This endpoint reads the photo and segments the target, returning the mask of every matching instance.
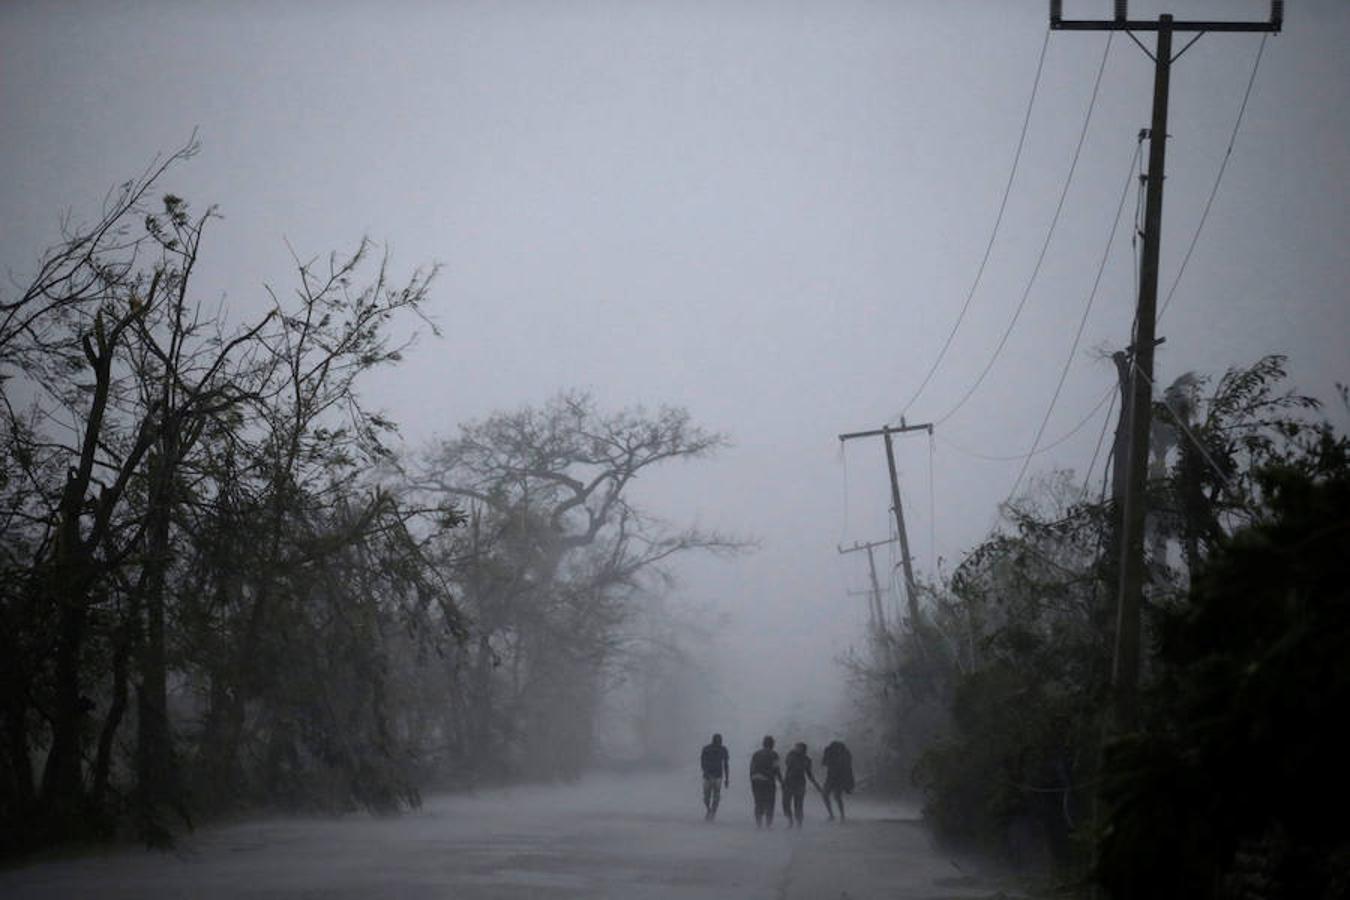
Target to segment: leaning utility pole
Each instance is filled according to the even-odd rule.
[[[888,465],[894,513],[896,521],[906,587],[907,603],[911,629],[919,626],[919,617],[916,582],[914,578],[898,483],[897,471],[894,458],[892,434],[926,430],[931,436],[933,429],[932,423],[908,426],[902,418],[900,427],[885,426],[880,429],[838,435],[841,443],[851,439],[882,435],[884,439]]]
[[[1206,32],[1279,32],[1282,26],[1283,2],[1273,0],[1268,22],[1175,21],[1171,15],[1161,15],[1157,21],[1128,19],[1128,0],[1115,0],[1113,20],[1095,21],[1062,19],[1062,0],[1050,0],[1050,27],[1054,30],[1095,31],[1124,31],[1148,53],[1133,32],[1156,32],[1155,77],[1149,144],[1144,240],[1133,342],[1129,405],[1120,412],[1130,426],[1120,546],[1120,563],[1113,677],[1117,728],[1131,730],[1137,719],[1137,687],[1140,663],[1140,618],[1144,572],[1145,493],[1149,446],[1158,279],[1169,89],[1171,64]],[[1171,51],[1174,33],[1195,33],[1195,37],[1174,57]]]
[[[841,555],[862,550],[866,550],[872,591],[870,595],[873,625],[879,632],[884,633],[886,625],[882,595],[876,569],[873,552],[874,548],[887,545],[895,542],[896,538],[891,538],[882,541],[864,542],[855,542],[851,548],[838,547],[838,551]]]

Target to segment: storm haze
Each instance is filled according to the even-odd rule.
[[[188,4],[145,2],[12,2],[0,9],[0,264],[13,286],[25,284],[63,224],[94,221],[111,189],[194,139],[200,149],[168,170],[154,188],[220,217],[207,223],[192,294],[238,327],[294,296],[297,264],[351,251],[367,236],[397,283],[439,265],[418,314],[393,320],[394,343],[417,336],[396,364],[370,370],[356,389],[361,402],[399,425],[389,443],[410,471],[493,418],[584,395],[600,416],[687,410],[690,425],[726,440],[708,453],[676,454],[634,475],[623,496],[657,528],[717,536],[729,545],[662,559],[663,579],[642,580],[616,641],[658,652],[679,645],[670,680],[633,671],[605,701],[596,751],[610,765],[634,761],[658,734],[662,761],[688,765],[714,730],[726,734],[737,778],[764,733],[820,746],[864,722],[844,662],[871,654],[866,554],[838,551],[896,534],[882,438],[840,441],[839,434],[932,423],[893,438],[900,491],[916,579],[937,584],[998,524],[1004,502],[1064,481],[1096,498],[1103,488],[1118,410],[1115,353],[1131,342],[1153,64],[1127,34],[1049,32],[1043,1],[536,2]],[[1288,383],[1321,401],[1336,428],[1350,423],[1335,387],[1350,378],[1350,202],[1350,6],[1336,0],[1289,3],[1281,34],[1207,34],[1173,64],[1155,382],[1165,386],[1189,370],[1216,377],[1273,353],[1288,356]],[[1263,0],[1134,0],[1132,17],[1264,19]],[[889,543],[876,550],[884,616],[895,626],[906,616],[900,551]],[[662,684],[677,695],[659,732],[638,713]],[[1107,2],[1068,0],[1073,15],[1108,16]]]

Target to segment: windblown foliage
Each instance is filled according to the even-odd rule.
[[[394,499],[373,477],[390,424],[362,407],[354,390],[362,373],[399,358],[389,334],[398,319],[419,313],[432,272],[393,284],[382,262],[371,270],[369,243],[325,263],[298,262],[298,290],[252,323],[236,326],[197,299],[192,278],[213,213],[196,214],[176,195],[153,201],[155,183],[171,163],[193,155],[191,144],[114,193],[93,225],[71,226],[24,290],[0,303],[0,472],[0,852],[105,835],[127,826],[151,843],[166,841],[174,823],[224,808],[280,801],[292,806],[389,808],[417,799],[406,762],[412,753],[393,662],[410,642],[452,643],[464,625],[445,583],[422,551],[428,520],[453,528],[459,515],[449,506],[427,520]]]
[[[1314,867],[1323,885],[1343,877],[1344,829],[1332,830],[1299,797],[1327,796],[1322,785],[1342,783],[1327,766],[1325,722],[1344,701],[1344,683],[1331,664],[1345,638],[1345,440],[1309,416],[1320,404],[1282,387],[1285,360],[1272,355],[1213,382],[1188,372],[1158,399],[1148,490],[1146,631],[1157,644],[1143,663],[1148,702],[1145,730],[1115,742],[1103,764],[1102,739],[1108,734],[1114,619],[1117,508],[1108,496],[1096,500],[1062,473],[1039,483],[1035,493],[1005,508],[1006,525],[969,554],[942,586],[929,589],[919,627],[890,641],[897,654],[872,668],[872,705],[898,719],[925,723],[913,776],[924,793],[926,815],[942,837],[1028,864],[1054,864],[1083,878],[1101,833],[1101,877],[1123,896],[1204,896],[1223,879],[1263,865],[1269,884],[1296,884],[1289,874],[1318,852],[1334,861]],[[1170,874],[1191,871],[1192,887],[1177,895]],[[898,748],[914,741],[896,728],[889,739]],[[1313,896],[1290,889],[1274,896]]]
[[[1313,452],[1289,464],[1265,467],[1253,476],[1265,500],[1254,523],[1222,541],[1207,561],[1186,605],[1156,612],[1158,670],[1148,697],[1146,727],[1109,745],[1103,773],[1106,828],[1101,842],[1098,875],[1114,897],[1198,896],[1288,898],[1344,896],[1350,885],[1350,830],[1335,799],[1350,795],[1350,778],[1337,737],[1339,721],[1350,704],[1350,671],[1343,659],[1350,642],[1350,443],[1322,429]]]
[[[630,503],[626,489],[635,476],[668,459],[706,457],[724,442],[678,409],[602,411],[584,394],[564,394],[543,408],[493,416],[441,444],[412,482],[392,450],[396,424],[361,403],[358,388],[366,372],[400,361],[407,323],[431,325],[421,314],[435,270],[418,271],[399,283],[367,241],[348,254],[297,262],[292,292],[267,291],[268,312],[240,326],[200,300],[192,279],[214,212],[196,214],[181,197],[153,195],[166,168],[196,151],[191,144],[113,193],[96,223],[71,227],[21,292],[0,304],[0,854],[126,833],[160,845],[196,817],[261,808],[392,811],[418,803],[422,788],[484,777],[572,777],[596,757],[595,736],[606,693],[635,672],[664,673],[668,689],[687,669],[672,618],[648,600],[664,585],[662,562],[690,550],[737,550],[742,543],[695,529],[670,529]],[[634,677],[648,703],[675,705],[669,693]],[[643,707],[641,733],[657,741],[654,707]]]

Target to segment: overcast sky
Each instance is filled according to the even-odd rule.
[[[541,403],[562,387],[590,388],[605,406],[679,404],[735,442],[718,460],[678,467],[639,486],[654,513],[760,538],[755,557],[684,566],[683,598],[730,614],[720,645],[740,651],[725,731],[753,734],[771,726],[797,696],[818,707],[838,689],[833,658],[862,637],[866,559],[835,546],[889,536],[889,497],[881,442],[837,443],[836,434],[898,422],[940,421],[936,435],[896,439],[906,512],[919,575],[956,563],[988,530],[1023,465],[1012,457],[1030,450],[1065,363],[1071,367],[1027,477],[1058,467],[1086,475],[1106,419],[1115,370],[1100,356],[1127,343],[1134,301],[1131,190],[1077,349],[1071,352],[1150,108],[1152,63],[1125,35],[1054,33],[1004,220],[969,312],[927,389],[909,406],[965,304],[1007,181],[1047,25],[1043,0],[822,2],[385,2],[379,3],[9,2],[0,7],[0,264],[20,281],[56,234],[60,213],[91,216],[107,190],[198,131],[203,150],[165,182],[197,206],[220,205],[196,286],[242,317],[263,307],[263,284],[290,285],[288,241],[303,257],[352,246],[364,234],[390,247],[397,270],[443,262],[432,311],[446,336],[422,341],[401,368],[372,381],[368,397],[394,414],[412,446],[494,411]],[[1210,217],[1160,327],[1159,381],[1192,369],[1216,374],[1271,352],[1288,353],[1296,386],[1332,401],[1334,382],[1350,380],[1350,4],[1334,0],[1287,3],[1285,31],[1267,42],[1241,129]],[[1171,287],[1219,168],[1262,40],[1257,34],[1209,34],[1174,65],[1162,260],[1162,292]],[[1260,0],[1132,2],[1133,17],[1264,19],[1270,5]],[[1026,289],[1066,178],[1104,52],[1106,69],[1062,215],[1036,280]],[[1027,304],[981,387],[953,412],[989,361],[1024,293]],[[1107,17],[1107,0],[1066,0],[1066,15]]]

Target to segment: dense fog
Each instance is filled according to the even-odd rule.
[[[767,734],[784,756],[803,741],[816,763],[833,740],[852,746],[860,799],[875,805],[861,846],[918,812],[943,843],[1082,878],[1143,851],[1128,843],[1092,850],[1111,804],[1150,796],[1150,816],[1180,824],[1205,806],[1167,793],[1160,772],[1238,771],[1203,754],[1278,719],[1277,738],[1239,742],[1245,764],[1320,772],[1317,704],[1337,702],[1327,645],[1342,629],[1337,508],[1345,476],[1350,379],[1350,9],[1338,2],[1070,1],[1065,17],[1125,15],[1133,28],[1051,28],[1043,2],[277,4],[266,7],[15,2],[0,8],[0,858],[132,842],[181,854],[107,863],[127,897],[195,859],[229,896],[236,849],[261,847],[260,881],[283,893],[324,877],[325,891],[365,895],[322,861],[370,841],[424,873],[426,892],[641,896],[665,849],[725,887],[736,859],[755,855],[744,768]],[[1195,859],[1301,859],[1335,846],[1266,794],[1234,832],[1196,840]],[[720,732],[732,758],[739,828],[698,829],[698,751]],[[498,858],[549,854],[548,834],[572,834],[578,860],[625,842],[636,875],[592,878],[584,863],[515,869]],[[1153,54],[1167,12],[1179,22],[1164,135],[1149,135]],[[746,874],[760,894],[786,864],[781,847]],[[1155,293],[1157,340],[1140,340],[1138,303]],[[33,896],[60,896],[60,864],[28,882]],[[1302,691],[1304,717],[1282,719],[1288,685],[1331,685]],[[1186,730],[1214,702],[1231,731]],[[316,856],[285,887],[292,839]],[[447,872],[407,847],[457,854]],[[71,864],[77,879],[99,878],[99,858]],[[381,850],[353,850],[360,869],[380,866]],[[373,881],[391,897],[424,883]],[[672,874],[650,896],[681,896]],[[916,872],[923,836],[904,845]]]

